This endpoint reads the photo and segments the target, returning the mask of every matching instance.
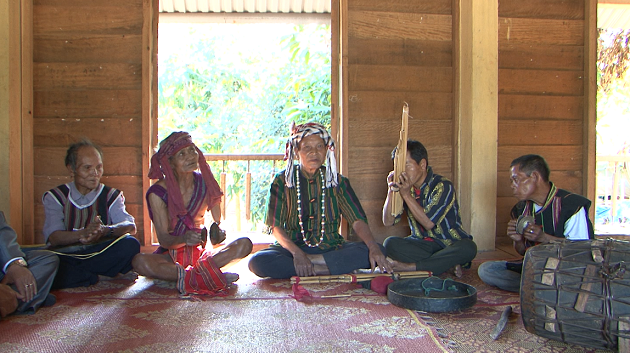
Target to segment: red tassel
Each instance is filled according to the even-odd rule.
[[[295,277],[295,282],[292,286],[293,295],[292,297],[299,301],[303,299],[304,297],[308,297],[311,298],[312,296],[303,286],[299,285],[299,277]]]

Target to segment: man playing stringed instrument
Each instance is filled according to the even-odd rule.
[[[392,260],[394,271],[408,271],[425,270],[437,275],[459,266],[469,264],[476,255],[477,248],[470,235],[462,228],[454,187],[451,182],[438,174],[434,174],[432,169],[428,164],[428,155],[424,146],[418,141],[408,139],[405,169],[398,180],[394,180],[394,171],[390,172],[387,179],[388,185],[388,193],[383,209],[383,222],[385,226],[391,226],[400,221],[402,214],[396,216],[392,215],[394,193],[401,193],[412,234],[406,238],[388,237],[384,243],[388,256]],[[393,150],[391,159],[395,159],[396,149]],[[455,274],[461,276],[460,272]]]
[[[382,248],[374,239],[367,223],[367,218],[347,178],[337,173],[334,151],[334,142],[327,130],[319,123],[308,123],[296,126],[292,124],[291,133],[286,145],[287,169],[276,176],[271,186],[269,205],[266,222],[277,241],[268,248],[257,252],[250,260],[249,267],[252,272],[261,277],[288,278],[295,276],[307,276],[350,273],[354,270],[379,267],[383,271],[391,272],[392,268],[385,256]],[[338,233],[342,214],[363,242],[348,242]],[[293,163],[295,155],[299,161],[298,166]]]

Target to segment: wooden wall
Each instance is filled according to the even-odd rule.
[[[584,118],[585,103],[589,97],[585,97],[585,43],[585,0],[499,0],[499,103],[497,211],[497,241],[506,241],[506,227],[511,207],[515,203],[510,186],[509,171],[510,164],[513,159],[524,154],[533,153],[542,155],[547,161],[551,169],[551,179],[559,187],[577,193],[586,195],[583,185],[586,178],[584,148],[587,143],[583,137],[587,125]]]
[[[65,153],[69,144],[83,137],[87,137],[102,147],[104,154],[104,170],[103,183],[122,190],[126,199],[127,210],[135,217],[139,233],[137,238],[142,239],[143,222],[142,105],[142,60],[143,0],[33,0],[33,111],[35,243],[43,243],[42,229],[44,221],[44,212],[41,200],[43,193],[53,187],[71,180],[64,164]]]
[[[136,217],[141,241],[144,226],[143,189],[148,186],[145,176],[151,144],[155,143],[155,102],[151,101],[155,82],[150,75],[156,67],[146,56],[157,34],[147,35],[147,20],[158,19],[155,14],[147,16],[147,6],[156,6],[158,0],[33,0],[33,191],[35,244],[44,241],[41,232],[44,219],[41,197],[46,190],[70,180],[63,161],[68,144],[86,136],[104,148],[105,183],[124,190],[129,211]],[[398,139],[403,101],[410,105],[409,136],[425,143],[429,153],[429,162],[437,173],[453,178],[467,171],[454,170],[455,125],[454,121],[453,18],[453,0],[341,0],[342,94],[344,118],[341,122],[342,171],[349,177],[368,215],[368,221],[378,241],[392,235],[408,235],[407,225],[384,228],[381,221],[382,204],[386,194],[386,176],[393,167],[390,154]],[[585,92],[585,4],[591,0],[500,0],[499,5],[499,81],[497,223],[497,236],[503,239],[509,210],[515,201],[509,187],[508,169],[511,159],[526,153],[540,153],[547,159],[552,169],[552,179],[561,187],[584,194],[586,160],[595,151],[585,148],[585,103],[589,98]],[[24,175],[25,188],[29,187],[29,175]]]
[[[348,2],[347,23],[348,90],[347,113],[347,140],[344,144],[348,149],[347,174],[368,216],[368,221],[377,240],[381,241],[390,235],[408,235],[409,229],[405,223],[394,227],[384,227],[382,223],[382,208],[386,193],[386,177],[393,168],[391,152],[399,140],[403,102],[409,103],[409,137],[421,141],[428,150],[430,164],[435,172],[450,178],[452,174],[453,136],[453,108],[452,29],[451,0],[397,0],[393,1],[371,0],[354,0]]]

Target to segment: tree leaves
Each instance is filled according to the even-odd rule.
[[[302,123],[316,121],[330,127],[331,78],[330,53],[330,25],[244,24],[197,24],[161,23],[159,28],[158,79],[158,139],[163,139],[174,131],[182,130],[190,132],[197,145],[206,153],[283,153],[290,122]],[[255,221],[261,221],[266,213],[267,192],[273,175],[284,167],[284,163],[253,161],[248,165],[252,174],[252,216]],[[244,198],[244,175],[248,167],[247,162],[211,163],[216,177],[225,167],[229,179],[226,195]]]
[[[613,81],[623,79],[626,72],[630,65],[630,48],[628,47],[630,30],[625,31],[618,29],[598,29],[598,58],[597,62],[598,70],[598,89],[608,93],[611,89]]]

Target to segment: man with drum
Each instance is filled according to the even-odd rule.
[[[592,202],[584,197],[558,188],[549,180],[550,170],[544,158],[538,155],[529,154],[514,159],[511,164],[511,186],[514,195],[519,201],[511,210],[511,219],[508,223],[507,234],[513,241],[514,249],[523,256],[529,247],[542,243],[548,243],[559,238],[565,238],[571,240],[586,240],[594,238],[593,226],[588,216],[588,210]],[[486,262],[480,265],[478,272],[479,276],[484,283],[509,291],[519,292],[521,279],[522,260],[516,262],[496,261]]]

